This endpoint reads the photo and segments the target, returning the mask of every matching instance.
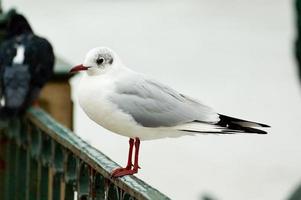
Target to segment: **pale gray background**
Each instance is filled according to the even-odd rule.
[[[282,0],[182,0],[149,1],[127,0],[4,0],[4,8],[15,6],[27,16],[36,32],[47,37],[54,44],[56,53],[73,64],[81,63],[87,50],[97,46],[107,46],[113,48],[128,66],[135,70],[146,73],[184,93],[199,99],[215,108],[218,112],[271,124],[270,135],[238,135],[185,137],[177,139],[168,139],[141,143],[141,171],[136,175],[174,199],[196,199],[206,192],[219,199],[228,200],[284,200],[301,180],[301,140],[300,123],[301,115],[300,88],[292,55],[292,44],[294,37],[294,27],[292,1]],[[78,134],[122,165],[126,163],[128,143],[127,138],[112,134],[90,121],[76,103],[75,129]],[[72,84],[77,85],[78,80],[74,80]]]

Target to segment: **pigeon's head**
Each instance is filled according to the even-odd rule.
[[[116,63],[118,59],[116,54],[110,49],[105,47],[98,47],[89,51],[86,56],[83,63],[74,67],[70,70],[70,74],[71,73],[82,71],[87,71],[88,75],[98,75],[106,73],[108,71],[113,68],[114,64]]]

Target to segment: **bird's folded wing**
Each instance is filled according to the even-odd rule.
[[[24,102],[26,97],[29,90],[30,75],[29,70],[27,65],[22,65],[18,66],[16,65],[12,67],[6,67],[4,72],[3,81],[4,92],[5,102],[5,107],[10,108],[17,108],[21,106]]]
[[[135,121],[145,127],[170,127],[191,122],[196,120],[207,123],[215,123],[219,120],[218,115],[210,108],[188,97],[181,94],[167,86],[160,83],[144,77],[140,75],[134,75],[134,77],[128,77],[116,82],[116,91],[110,96],[110,100],[118,106],[122,111],[131,115]]]

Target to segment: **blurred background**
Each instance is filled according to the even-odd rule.
[[[217,199],[246,200],[267,200],[287,199],[301,181],[301,146],[300,121],[301,117],[300,90],[300,83],[294,55],[294,47],[296,28],[294,1],[276,0],[226,0],[185,0],[144,1],[130,0],[64,0],[41,1],[33,0],[3,0],[2,5],[4,10],[15,8],[27,17],[36,33],[45,37],[51,42],[57,55],[69,63],[71,67],[82,62],[87,51],[93,47],[106,46],[115,50],[127,66],[135,70],[149,75],[183,93],[198,99],[214,108],[220,113],[265,123],[272,126],[268,135],[203,135],[196,137],[186,137],[142,142],[140,163],[142,168],[137,176],[173,199],[199,199],[207,194]],[[75,76],[71,81],[74,104],[74,131],[92,145],[123,166],[126,162],[128,147],[128,139],[111,133],[89,120],[78,105],[75,95],[80,76]]]

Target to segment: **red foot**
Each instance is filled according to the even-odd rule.
[[[120,172],[120,171],[129,170],[132,168],[130,167],[123,168],[122,167],[114,169],[111,173],[111,176],[114,177],[114,175]]]
[[[140,142],[139,138],[136,138],[136,142],[134,139],[130,138],[129,143],[129,147],[128,162],[126,167],[124,168],[118,168],[112,171],[111,173],[111,177],[118,178],[116,177],[121,177],[127,175],[131,175],[137,173],[139,168],[140,168],[138,162],[138,158]],[[135,144],[135,153],[134,166],[132,163],[132,155],[133,147]]]
[[[121,177],[127,175],[132,175],[138,172],[138,170],[136,169],[118,168],[114,170],[113,171],[111,174],[112,177],[114,178]]]

